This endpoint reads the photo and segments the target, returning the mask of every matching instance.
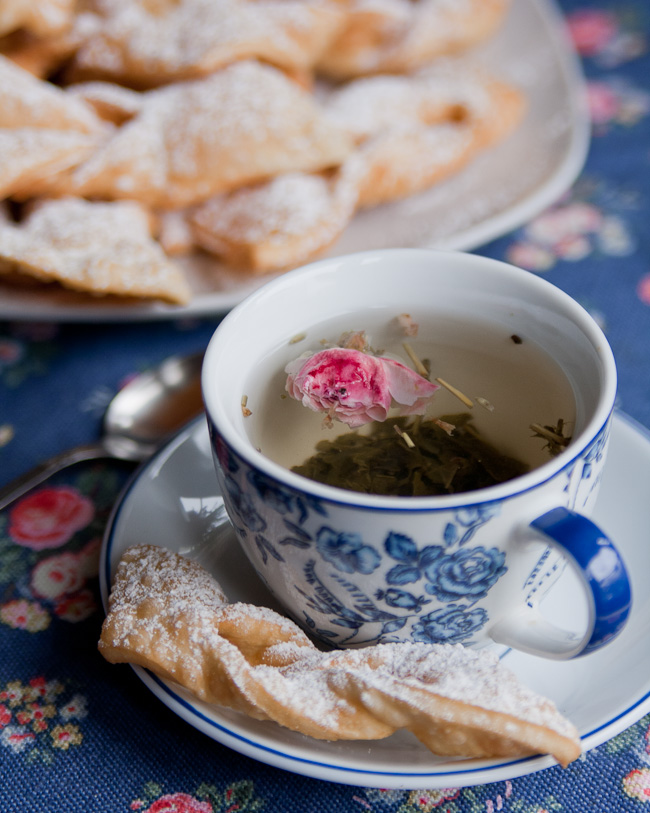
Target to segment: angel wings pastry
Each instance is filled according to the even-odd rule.
[[[207,75],[238,60],[253,58],[279,67],[290,72],[310,71],[344,21],[344,4],[336,0],[302,0],[298,2],[283,0],[161,0],[96,0],[91,21],[87,21],[88,32],[74,59],[72,70],[74,76],[110,79],[139,87],[150,87]]]
[[[210,199],[187,215],[195,243],[232,264],[260,273],[294,266],[325,250],[344,230],[357,210],[400,199],[421,191],[454,173],[515,128],[524,112],[524,99],[517,90],[483,72],[469,69],[455,61],[448,61],[410,76],[370,77],[352,81],[324,97],[322,103],[326,116],[352,139],[355,148],[339,169],[327,174],[290,173]]]
[[[368,74],[411,72],[439,57],[465,51],[491,36],[502,21],[508,6],[508,0],[350,0],[345,24],[318,62],[319,70],[340,80]]]
[[[61,193],[113,199],[130,198],[154,207],[178,208],[200,202],[218,193],[287,171],[315,171],[340,164],[351,153],[352,143],[347,133],[326,118],[310,95],[275,68],[253,61],[241,61],[203,79],[175,84],[147,93],[139,111],[84,163],[69,176],[62,178],[59,187]]]
[[[22,223],[16,224],[6,219],[0,222],[0,277],[20,272],[29,279],[47,283],[56,282],[69,289],[100,295],[111,294],[124,297],[152,297],[175,303],[183,303],[189,300],[190,290],[182,274],[167,257],[151,236],[149,214],[135,202],[91,202],[81,199],[70,198],[41,202]]]
[[[468,66],[457,60],[445,60],[408,76],[376,76],[354,80],[334,91],[325,102],[328,115],[353,136],[366,170],[360,184],[359,206],[363,208],[403,198],[425,189],[451,175],[515,129],[525,112],[525,99],[518,90],[485,72]]]
[[[369,740],[383,738],[402,728],[410,731],[436,755],[471,757],[513,757],[549,752],[563,766],[580,756],[579,736],[572,724],[561,715],[553,703],[528,689],[494,656],[455,645],[413,644],[381,644],[359,649],[321,652],[293,622],[265,607],[229,602],[218,583],[196,562],[154,545],[137,545],[125,551],[118,566],[99,643],[100,652],[110,663],[136,663],[183,687],[203,701],[235,709],[260,720],[271,721],[308,736],[326,740]]]
[[[510,0],[83,0],[35,0],[31,3],[8,0],[0,5],[0,201],[7,200],[17,231],[3,233],[3,284],[16,275],[53,281],[97,297],[112,293],[179,304],[230,283],[233,275],[278,272],[307,262],[332,249],[355,219],[363,229],[364,209],[411,197],[457,174],[514,131],[525,111],[524,95],[509,83],[470,67],[472,47],[492,35],[504,17]],[[66,271],[51,260],[62,248],[53,244],[46,262],[28,262],[14,243],[32,230],[31,213],[57,199],[98,204],[123,201],[137,204],[152,224],[146,237],[165,270],[166,283],[153,285],[148,264],[148,281],[134,285],[112,268],[110,285],[101,281],[94,262],[92,275]]]
[[[305,258],[322,252],[339,237],[354,215],[359,197],[361,165],[350,159],[342,168],[330,173],[286,173],[264,183],[235,190],[231,193],[213,198],[194,210],[189,217],[190,238],[203,248],[218,255],[234,266],[241,266],[255,273],[295,266]]]

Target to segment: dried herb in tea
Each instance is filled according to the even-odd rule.
[[[369,494],[412,497],[451,494],[485,488],[511,479],[528,471],[529,467],[514,458],[504,455],[479,437],[469,413],[443,416],[436,420],[400,417],[374,423],[366,433],[351,432],[330,440],[321,440],[316,447],[316,453],[302,464],[291,468],[295,473],[328,485]],[[450,434],[445,424],[455,427]]]

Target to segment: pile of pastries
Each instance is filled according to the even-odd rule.
[[[357,649],[320,651],[294,622],[266,607],[229,601],[217,581],[195,561],[154,545],[137,545],[125,550],[118,565],[109,601],[109,611],[102,628],[99,650],[109,662],[138,664],[183,687],[204,702],[234,709],[255,719],[277,723],[298,733],[322,740],[372,740],[385,738],[401,728],[410,731],[433,753],[440,756],[511,758],[550,753],[564,767],[582,752],[578,732],[551,701],[525,687],[495,655],[450,644],[399,643],[373,645]]]
[[[5,0],[0,6],[0,276],[4,284],[50,283],[94,295],[146,298],[184,305],[193,295],[179,258],[201,252],[247,274],[261,274],[297,266],[328,250],[360,210],[413,195],[459,171],[477,155],[508,136],[522,118],[526,100],[517,88],[470,65],[465,55],[500,27],[510,0],[30,0]]]

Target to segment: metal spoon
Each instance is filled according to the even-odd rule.
[[[114,396],[104,415],[102,436],[98,442],[73,448],[52,457],[0,489],[0,510],[61,469],[81,461],[103,458],[113,458],[132,461],[142,461],[149,457],[177,430],[203,410],[200,381],[203,352],[188,356],[175,356],[167,358],[158,367],[138,375]]]

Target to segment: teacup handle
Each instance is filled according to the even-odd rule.
[[[583,636],[560,628],[546,620],[536,607],[527,604],[495,624],[488,632],[494,641],[528,653],[554,659],[569,659],[595,651],[612,640],[620,633],[629,615],[631,604],[631,585],[625,566],[618,551],[611,541],[595,523],[580,514],[563,507],[557,507],[530,522],[530,527],[543,536],[544,540],[561,552],[578,575],[586,593],[589,609],[587,629]]]

